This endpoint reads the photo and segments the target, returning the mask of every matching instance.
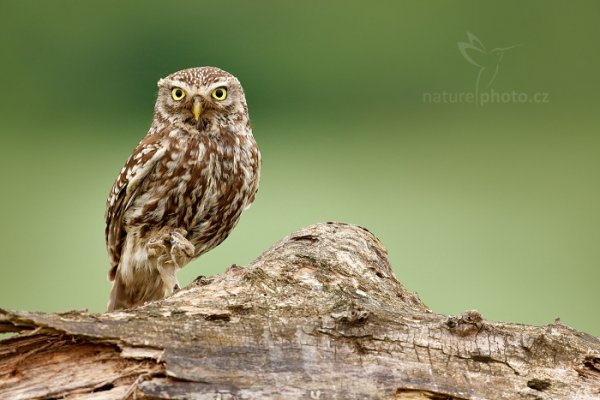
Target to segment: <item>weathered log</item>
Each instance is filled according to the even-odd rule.
[[[290,399],[295,398],[338,399],[600,399],[600,339],[577,331],[558,322],[542,327],[487,321],[475,310],[454,317],[432,313],[415,295],[407,291],[396,279],[381,243],[364,228],[338,223],[312,225],[285,238],[246,267],[233,266],[215,278],[201,278],[169,298],[127,311],[91,315],[83,311],[54,314],[0,310],[0,332],[21,332],[0,342],[0,399],[110,399],[133,398],[158,399]]]

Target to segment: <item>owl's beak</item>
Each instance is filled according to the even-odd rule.
[[[202,113],[202,108],[201,104],[200,99],[196,98],[194,101],[193,105],[192,112],[194,116],[195,121],[198,122],[200,117]]]

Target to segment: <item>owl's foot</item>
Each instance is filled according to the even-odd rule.
[[[179,290],[179,284],[176,276],[176,272],[178,268],[172,264],[158,264],[157,267],[160,276],[163,283],[163,291],[164,289],[163,297],[167,297],[171,295],[175,292]]]
[[[180,268],[186,265],[195,254],[195,247],[185,236],[187,232],[183,229],[163,228],[157,234],[150,238],[147,245],[148,253],[148,257],[154,257],[160,260],[164,263],[170,261]]]
[[[195,247],[185,236],[187,232],[182,229],[164,228],[148,241],[148,255],[156,260],[156,267],[162,279],[165,289],[165,297],[180,289],[176,276],[176,271],[186,265],[195,254]]]
[[[170,253],[172,261],[180,268],[186,265],[191,259],[194,255],[195,251],[195,246],[183,235],[180,232],[174,231],[171,236],[171,246]]]
[[[160,259],[164,257],[168,252],[167,247],[170,242],[170,232],[165,229],[161,229],[158,233],[149,239],[147,245],[148,257]]]

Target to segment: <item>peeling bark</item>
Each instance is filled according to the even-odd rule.
[[[600,339],[557,323],[540,327],[487,321],[475,310],[456,316],[436,315],[397,281],[381,243],[364,228],[338,223],[313,225],[286,237],[246,267],[231,266],[224,274],[211,278],[201,278],[169,298],[134,309],[94,315],[79,311],[60,314],[21,312],[0,310],[0,332],[21,332],[16,336],[0,342],[0,399],[113,399],[132,398],[155,399],[292,399],[594,399],[600,398]]]

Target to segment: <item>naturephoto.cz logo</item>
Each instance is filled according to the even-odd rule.
[[[500,71],[500,65],[506,54],[521,46],[520,44],[504,47],[499,47],[488,50],[474,34],[467,32],[468,42],[458,42],[458,49],[467,62],[476,67],[476,73],[474,91],[456,92],[447,91],[429,92],[423,92],[423,102],[435,104],[475,104],[481,106],[489,104],[513,104],[528,103],[541,104],[550,102],[549,93],[545,92],[538,92],[530,93],[516,90],[506,91],[496,91],[492,86]]]

